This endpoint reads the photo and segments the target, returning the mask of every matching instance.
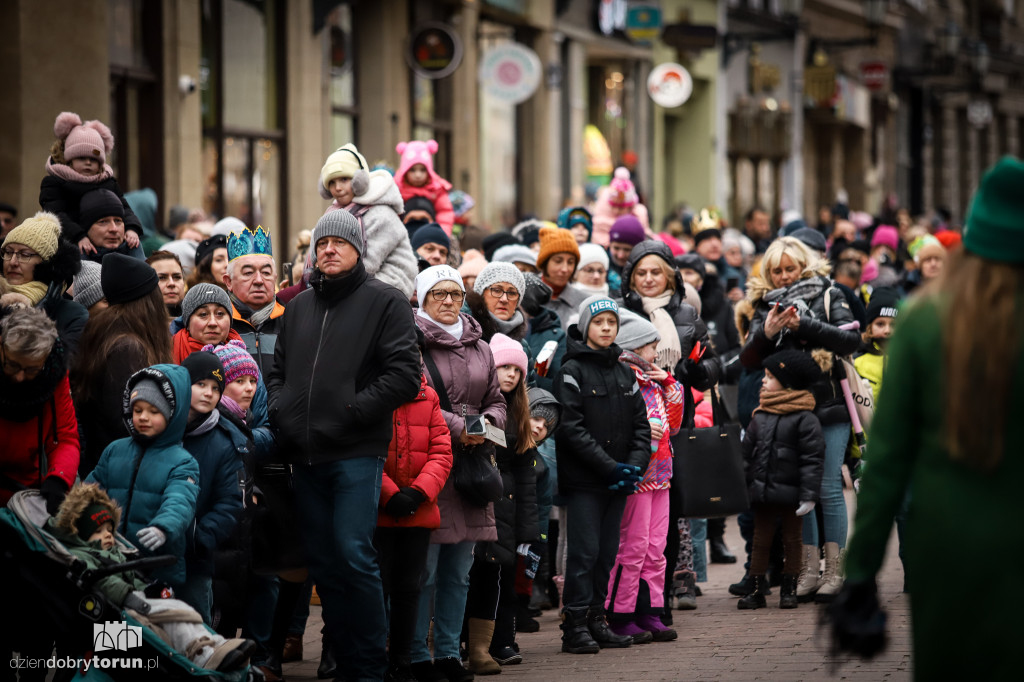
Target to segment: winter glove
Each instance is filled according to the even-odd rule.
[[[164,532],[158,528],[151,526],[142,529],[138,531],[137,536],[143,547],[150,551],[154,551],[166,543],[166,536]]]
[[[419,506],[426,498],[421,492],[411,487],[403,487],[389,499],[384,508],[385,513],[397,518],[414,515]]]
[[[841,652],[848,652],[869,660],[885,649],[887,644],[886,627],[887,615],[881,610],[877,597],[877,588],[874,580],[860,581],[847,580],[832,603],[826,608],[826,617],[831,623],[832,640],[831,645],[833,659]]]
[[[612,482],[608,489],[615,491],[624,491],[635,492],[641,476],[641,471],[639,467],[622,463],[617,463],[615,470],[612,476]]]
[[[541,554],[538,550],[541,543],[520,543],[517,548],[517,554],[523,557],[524,574],[527,578],[532,580],[536,576],[541,559]]]
[[[55,516],[68,491],[68,486],[64,480],[56,476],[50,476],[44,479],[40,487],[40,493],[46,502],[46,508],[49,515]]]
[[[126,609],[131,609],[142,615],[146,615],[150,613],[151,607],[149,603],[143,598],[138,596],[134,593],[130,592],[125,599],[123,606]]]
[[[812,501],[802,501],[799,505],[796,511],[796,516],[800,517],[805,515],[814,510],[816,503]]]

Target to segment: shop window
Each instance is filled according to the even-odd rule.
[[[261,223],[273,233],[284,235],[284,230],[278,230],[282,219],[283,91],[283,76],[279,65],[283,42],[283,6],[280,0],[207,0],[203,4],[200,80],[203,133],[203,170],[206,183],[202,207],[213,217],[236,216],[251,227]]]
[[[356,80],[353,65],[354,50],[351,8],[347,5],[342,5],[331,12],[327,20],[328,66],[331,112],[331,141],[334,149],[351,142],[358,146],[358,124],[359,112],[356,99]]]

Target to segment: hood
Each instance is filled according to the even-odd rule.
[[[64,499],[55,518],[55,525],[62,530],[77,537],[78,529],[76,523],[87,507],[96,504],[102,505],[110,509],[113,519],[113,525],[115,529],[119,528],[122,511],[119,505],[97,484],[80,483],[73,486]]]
[[[531,409],[538,405],[542,405],[546,404],[555,406],[561,412],[561,405],[551,392],[538,387],[533,387],[527,390],[528,402]]]
[[[622,349],[614,343],[606,349],[593,349],[583,341],[581,334],[576,324],[571,324],[567,332],[567,350],[562,361],[563,367],[570,359],[582,358],[589,362],[608,367],[612,367],[618,364]]]
[[[628,308],[635,311],[642,311],[642,304],[640,295],[632,289],[631,278],[633,269],[640,260],[649,255],[656,255],[663,259],[672,269],[675,274],[675,292],[671,305],[685,299],[685,290],[684,283],[676,265],[672,252],[668,245],[659,240],[647,239],[635,246],[622,270],[621,280],[621,295]]]
[[[474,344],[482,339],[482,328],[475,318],[466,313],[459,313],[463,324],[462,338],[457,340],[427,318],[419,315],[415,316],[416,323],[423,333],[428,348],[456,348],[460,346],[468,346]]]
[[[124,193],[124,198],[139,220],[144,232],[148,235],[156,234],[156,216],[158,208],[158,196],[154,190],[148,187]]]
[[[132,423],[130,404],[130,392],[140,380],[147,378],[155,381],[172,407],[172,415],[165,430],[148,443],[148,447],[160,447],[180,443],[184,437],[191,400],[191,383],[189,373],[184,367],[168,364],[158,364],[138,371],[129,378],[122,400],[122,416],[126,427],[134,439],[138,436]]]
[[[433,155],[438,151],[438,144],[435,140],[400,142],[395,149],[401,156],[399,167],[394,176],[401,181],[411,167],[421,163],[426,167],[430,179],[426,185],[434,185],[446,191],[451,189],[451,184],[439,176],[436,172],[433,165]]]
[[[382,205],[391,208],[400,216],[404,211],[404,206],[402,196],[393,176],[387,170],[379,169],[369,173],[369,183],[365,192],[353,198],[354,203],[366,206],[373,206]]]

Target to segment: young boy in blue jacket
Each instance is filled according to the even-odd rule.
[[[186,575],[184,558],[187,539],[194,522],[200,475],[198,463],[181,445],[188,419],[191,391],[188,370],[177,365],[159,364],[139,370],[129,378],[123,401],[123,418],[130,436],[113,442],[107,446],[86,482],[99,484],[124,510],[118,529],[130,541],[139,545],[144,555],[172,555],[179,558],[176,564],[153,572],[153,576],[177,587],[184,583]]]

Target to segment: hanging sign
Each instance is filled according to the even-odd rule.
[[[463,54],[463,47],[460,39],[451,26],[437,22],[429,22],[416,27],[410,35],[406,57],[411,69],[420,76],[431,79],[440,79],[452,74],[460,65]]]
[[[881,61],[865,61],[860,64],[860,71],[861,81],[871,92],[878,92],[883,90],[887,84],[888,74],[888,69],[886,63]]]
[[[681,65],[669,62],[657,65],[651,72],[647,81],[647,87],[649,95],[656,104],[665,108],[674,108],[682,105],[691,97],[693,90],[693,79],[687,70]]]
[[[639,44],[651,44],[656,40],[661,30],[662,22],[661,10],[657,5],[649,4],[630,5],[627,12],[625,32],[630,39]]]
[[[530,98],[539,86],[543,74],[541,61],[533,50],[519,43],[510,42],[498,45],[488,50],[481,59],[478,76],[480,82],[489,95],[510,104],[518,104]]]

